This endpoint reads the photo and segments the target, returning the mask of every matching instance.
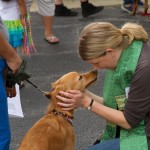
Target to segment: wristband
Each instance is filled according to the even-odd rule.
[[[91,110],[94,100],[92,98],[90,104],[87,108],[89,110]]]

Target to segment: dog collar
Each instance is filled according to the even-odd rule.
[[[60,112],[54,109],[52,112],[49,113],[51,114],[63,116],[73,127],[73,123],[74,117],[73,116],[69,116],[69,115],[62,112]]]

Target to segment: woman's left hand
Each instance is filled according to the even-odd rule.
[[[85,95],[85,93],[78,90],[69,90],[68,92],[60,91],[59,93],[56,97],[62,101],[57,103],[57,104],[62,107],[62,110],[70,110],[80,107],[84,107],[84,101],[87,99],[85,98],[89,96]]]

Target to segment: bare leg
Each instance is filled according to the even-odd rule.
[[[45,32],[44,30],[45,36],[46,37],[48,37],[53,35],[52,30],[53,26],[54,16],[42,16],[43,26],[44,24],[44,28]]]
[[[55,0],[55,5],[59,5],[63,4],[62,0]]]
[[[55,44],[59,42],[59,38],[58,38],[54,36],[52,31],[53,27],[54,16],[42,16],[43,26],[44,24],[44,29],[45,39],[48,43]]]

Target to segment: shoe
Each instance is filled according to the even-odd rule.
[[[87,17],[91,15],[95,14],[103,10],[104,7],[102,6],[94,6],[93,4],[89,3],[82,3],[81,5],[82,11],[82,15],[83,17]]]
[[[122,4],[121,9],[126,12],[131,13],[132,13],[133,9],[133,4]]]
[[[60,39],[53,35],[51,36],[45,37],[45,41],[46,41],[50,44],[55,44],[59,43],[60,40],[58,40]]]
[[[56,5],[55,10],[55,16],[62,16],[67,17],[71,16],[69,17],[77,16],[78,14],[79,13],[75,11],[71,11],[73,10],[67,8],[67,7],[62,4],[60,5]]]

